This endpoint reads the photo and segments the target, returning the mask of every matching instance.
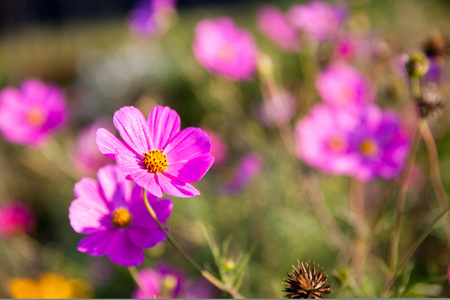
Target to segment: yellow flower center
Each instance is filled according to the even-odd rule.
[[[166,155],[165,154],[164,155],[162,150],[152,150],[142,156],[142,161],[145,166],[149,172],[156,173],[163,172],[167,169],[168,163]]]
[[[338,136],[334,136],[328,141],[328,145],[330,149],[334,152],[341,152],[345,150],[347,146],[346,140],[343,138]]]
[[[163,280],[163,287],[165,290],[170,292],[174,290],[177,284],[177,278],[173,275],[166,275]]]
[[[123,228],[128,227],[131,223],[132,220],[131,215],[127,209],[123,208],[119,208],[115,210],[112,216],[113,223],[115,227],[119,228]]]
[[[46,115],[44,111],[42,109],[38,108],[33,108],[29,110],[27,114],[27,119],[29,123],[33,126],[37,127],[41,126],[45,123],[46,119]]]
[[[377,145],[374,140],[369,139],[365,140],[360,144],[360,152],[366,156],[371,156],[375,154],[376,153],[378,149]]]

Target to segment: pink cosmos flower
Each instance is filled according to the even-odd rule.
[[[253,38],[249,32],[236,26],[232,19],[225,17],[221,17],[216,20],[212,20],[206,19],[199,22],[195,29],[195,38],[192,46],[195,57],[209,72],[226,76],[233,80],[247,80],[252,78],[256,69],[257,51]]]
[[[31,209],[28,205],[19,201],[11,201],[1,206],[0,207],[0,236],[3,238],[9,238],[19,233],[27,233],[31,232],[34,228],[35,223],[35,219]]]
[[[335,109],[328,105],[324,104],[318,104],[313,107],[308,115],[297,122],[295,129],[296,146],[297,154],[300,158],[310,165],[326,173],[338,175],[349,175],[356,166],[356,157],[352,154],[351,133],[358,123],[358,119],[347,110],[341,109]]]
[[[344,63],[338,63],[331,66],[319,74],[316,80],[316,86],[320,96],[327,103],[333,106],[359,106],[372,102],[374,94],[368,81],[364,75],[349,65]]]
[[[137,35],[144,37],[159,35],[165,32],[169,26],[171,18],[175,10],[176,0],[138,0],[129,15],[129,27],[131,31]]]
[[[227,144],[219,134],[212,130],[211,129],[203,128],[203,129],[207,134],[210,138],[211,146],[211,150],[210,155],[215,158],[214,159],[214,164],[211,166],[214,168],[221,167],[225,161],[227,156],[228,150]]]
[[[239,163],[235,173],[231,180],[227,183],[227,191],[231,193],[241,193],[251,180],[261,171],[263,162],[261,157],[256,153],[250,153],[245,155]]]
[[[182,270],[177,269],[165,263],[159,263],[154,269],[146,268],[140,270],[137,277],[140,286],[134,290],[133,298],[143,298],[147,299],[156,298],[182,298],[186,299],[195,298],[215,298],[219,295],[218,290],[210,283],[202,279],[194,281],[188,279]]]
[[[158,197],[162,197],[163,192],[178,197],[189,197],[201,194],[190,183],[200,180],[210,168],[214,160],[210,154],[211,148],[210,139],[206,133],[198,128],[190,127],[180,131],[180,119],[177,113],[168,107],[156,106],[150,111],[147,121],[137,108],[129,106],[120,109],[114,115],[114,124],[123,140],[120,140],[107,130],[102,128],[97,131],[97,144],[101,152],[108,157],[116,160],[120,171],[129,179],[133,180],[142,187]]]
[[[66,99],[62,90],[56,86],[51,84],[46,84],[39,80],[35,79],[28,79],[22,83],[21,88],[7,87],[0,92],[0,131],[6,141],[16,144],[27,145],[37,147],[43,145],[52,132],[64,125],[68,117],[68,113],[66,109]]]
[[[75,146],[74,152],[75,160],[74,159],[75,168],[79,174],[84,175],[88,175],[95,174],[98,169],[103,166],[114,161],[112,161],[100,152],[96,143],[96,132],[99,128],[103,127],[108,129],[112,128],[112,123],[110,126],[109,122],[104,119],[100,119],[95,122],[87,127],[83,128],[77,139]]]
[[[266,36],[274,43],[282,49],[286,51],[293,52],[297,51],[299,47],[300,43],[300,38],[298,32],[288,23],[284,14],[280,9],[273,5],[265,5],[258,11],[256,17],[257,25],[260,31]]]
[[[361,180],[368,180],[378,177],[390,179],[398,175],[403,167],[404,161],[409,149],[409,134],[403,129],[397,116],[392,112],[382,112],[376,105],[368,105],[358,110],[352,110],[337,108],[324,104],[319,104],[314,107],[309,115],[296,124],[297,155],[310,165],[330,174],[347,175],[353,176]]]
[[[69,210],[69,217],[71,226],[76,232],[87,235],[78,243],[78,250],[93,256],[102,256],[106,254],[114,263],[124,266],[134,266],[142,264],[144,260],[143,248],[150,248],[164,240],[165,236],[147,210],[142,195],[142,188],[125,179],[115,165],[108,165],[99,169],[96,180],[89,178],[84,178],[75,184],[74,191],[75,199],[71,204]],[[147,193],[149,202],[161,223],[165,223],[169,217],[172,209],[172,202],[168,199],[157,200],[156,196]]]
[[[311,35],[320,41],[327,40],[335,38],[341,24],[346,19],[346,9],[340,5],[333,6],[321,1],[312,1],[305,4],[298,4],[291,7],[288,12],[288,19],[293,26]]]
[[[399,174],[403,167],[405,159],[408,153],[410,145],[409,138],[409,133],[403,129],[398,118],[394,112],[387,111],[383,112],[375,105],[368,105],[360,112],[359,119],[359,123],[354,129],[351,135],[351,142],[354,146],[354,152],[356,153],[357,167],[352,171],[352,175],[361,180],[368,180],[378,177],[390,179],[395,177]]]

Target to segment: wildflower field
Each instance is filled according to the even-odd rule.
[[[56,25],[35,20],[0,30],[0,298],[307,298],[450,297],[450,208],[448,197],[450,186],[450,123],[447,101],[450,95],[450,5],[449,1],[389,0],[306,1],[289,0],[190,5],[172,0],[134,0],[121,15],[107,18],[63,20]],[[1,7],[11,9],[11,19],[20,5],[5,1]]]

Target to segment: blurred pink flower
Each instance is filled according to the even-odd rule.
[[[226,76],[233,80],[247,80],[252,78],[255,72],[257,56],[257,48],[254,42],[253,38],[249,32],[236,26],[233,20],[227,17],[221,17],[216,20],[212,20],[206,19],[199,22],[195,29],[195,38],[192,46],[195,57],[209,72]]]
[[[260,117],[263,122],[270,125],[272,124],[289,122],[295,115],[297,112],[297,104],[296,100],[292,94],[288,91],[280,91],[278,94],[271,98],[267,99],[267,101],[261,103],[260,110]]]
[[[261,157],[256,153],[249,153],[244,156],[239,163],[234,174],[234,175],[227,185],[227,192],[235,194],[236,193],[241,193],[252,179],[261,171],[263,162]]]
[[[139,285],[133,293],[133,298],[147,299],[158,298],[182,298],[186,299],[199,298],[215,298],[219,295],[218,290],[210,283],[202,278],[198,280],[194,281],[188,279],[182,270],[177,269],[165,263],[159,263],[154,269],[148,268],[141,269],[138,274],[137,278]]]
[[[74,191],[75,198],[72,202],[69,209],[69,217],[72,228],[78,233],[87,235],[78,243],[78,250],[93,256],[102,256],[106,254],[114,263],[124,266],[134,266],[142,264],[144,260],[143,248],[150,248],[163,241],[166,237],[151,216],[145,205],[142,194],[142,188],[131,181],[125,180],[115,165],[108,165],[99,169],[97,176],[98,181],[85,177],[75,184]],[[165,223],[169,218],[172,208],[172,202],[168,199],[157,199],[152,193],[147,193],[148,199],[160,222]]]
[[[92,124],[84,128],[83,128],[76,141],[74,152],[74,156],[75,158],[74,162],[76,171],[81,175],[88,176],[96,173],[99,168],[109,163],[113,163],[113,161],[105,156],[100,152],[96,143],[96,132],[100,127],[111,129],[114,127],[105,119],[99,119]]]
[[[347,61],[361,61],[368,62],[370,57],[370,53],[371,47],[370,42],[367,38],[363,37],[359,37],[347,34],[341,37],[339,37],[333,47],[333,60],[338,61],[342,60]]]
[[[316,80],[316,86],[320,96],[328,104],[334,106],[360,106],[368,103],[373,100],[374,94],[368,80],[367,80],[365,76],[348,64],[342,63],[336,63],[320,73]]]
[[[207,134],[210,138],[211,146],[211,150],[210,155],[214,158],[214,162],[212,166],[213,168],[220,167],[222,166],[226,159],[228,151],[228,148],[226,143],[223,139],[219,134],[212,130],[207,128],[203,128],[203,129]]]
[[[176,0],[138,0],[135,4],[129,15],[129,27],[132,32],[140,36],[147,37],[163,34],[168,28],[173,14],[175,10]]]
[[[58,87],[54,85],[45,83],[37,79],[28,79],[22,83],[21,88],[17,89],[13,87],[5,87],[0,93],[0,129],[5,140],[12,143],[38,147],[43,145],[49,137],[51,133],[64,125],[68,118],[68,112],[66,108],[66,99],[62,90]]]
[[[397,116],[392,112],[382,112],[376,105],[367,105],[358,110],[350,110],[343,108],[337,108],[324,104],[319,104],[314,107],[309,115],[297,123],[296,128],[297,153],[299,157],[312,166],[317,168],[326,173],[353,176],[361,180],[368,180],[378,177],[390,179],[398,175],[403,167],[404,161],[409,149],[409,133],[403,129]]]
[[[346,19],[346,11],[345,7],[338,5],[333,6],[325,2],[319,1],[311,1],[305,4],[298,4],[291,7],[288,12],[288,19],[294,27],[307,33],[313,36],[320,41],[327,40],[335,38],[341,24]]]
[[[286,51],[294,52],[298,50],[300,45],[300,37],[297,31],[288,23],[284,14],[280,9],[273,5],[265,5],[257,11],[256,19],[257,25],[260,31],[268,38],[274,43],[282,49]]]
[[[190,197],[201,194],[190,183],[196,182],[202,178],[213,164],[214,158],[209,154],[211,150],[210,139],[206,133],[199,128],[190,127],[180,131],[180,117],[176,112],[168,107],[156,106],[150,112],[146,121],[142,113],[136,107],[126,106],[118,110],[114,115],[114,125],[124,141],[120,140],[105,128],[98,129],[96,141],[100,151],[109,158],[115,159],[122,174],[158,197],[162,197],[164,192],[177,197]]]
[[[34,229],[35,221],[34,215],[30,207],[24,203],[17,201],[11,201],[7,203],[0,206],[0,236],[4,238],[9,238],[19,233],[30,233]]]

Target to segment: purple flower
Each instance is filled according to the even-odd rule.
[[[150,111],[147,121],[140,111],[135,107],[123,107],[114,114],[114,125],[124,141],[120,140],[107,130],[102,128],[97,131],[97,144],[101,152],[108,157],[116,160],[119,169],[126,178],[133,180],[142,187],[158,197],[162,197],[163,192],[178,197],[189,197],[201,194],[190,183],[196,182],[202,178],[212,165],[214,158],[209,154],[211,149],[210,139],[206,133],[198,128],[190,127],[180,131],[180,119],[177,113],[168,107],[156,106]]]
[[[87,235],[78,243],[78,250],[93,256],[102,256],[106,254],[114,263],[124,266],[134,266],[142,264],[144,260],[144,255],[141,248],[150,248],[164,240],[165,236],[147,210],[142,195],[142,188],[123,178],[116,165],[107,165],[98,170],[97,176],[98,182],[90,178],[84,178],[75,184],[74,191],[75,199],[71,204],[69,210],[69,217],[71,226],[76,232]],[[149,202],[161,223],[165,223],[169,217],[172,209],[172,202],[168,199],[157,200],[156,196],[147,193]]]
[[[203,130],[205,131],[210,138],[211,146],[211,150],[210,155],[215,158],[214,159],[214,163],[211,167],[216,168],[221,167],[224,163],[226,159],[228,152],[228,148],[226,143],[220,135],[214,131],[210,129],[204,128]]]
[[[295,132],[297,155],[308,164],[326,173],[340,175],[349,175],[356,165],[356,159],[352,153],[352,146],[350,143],[350,134],[358,122],[357,118],[347,110],[339,109],[335,109],[328,105],[324,104],[318,104],[313,107],[308,116],[300,120],[296,125]]]
[[[101,127],[112,128],[112,123],[111,125],[104,119],[100,119],[90,125],[84,128],[79,135],[76,142],[74,151],[75,161],[74,159],[75,168],[79,174],[85,175],[89,175],[93,174],[101,167],[113,161],[106,157],[100,152],[96,143],[96,133],[97,129]]]
[[[352,110],[334,107],[324,104],[318,104],[312,110],[309,115],[297,123],[296,128],[297,155],[310,165],[330,174],[347,175],[353,176],[361,180],[368,180],[378,177],[390,179],[398,175],[403,167],[404,161],[409,149],[409,135],[402,127],[397,116],[391,112],[382,112],[376,105],[368,105],[358,110]]]
[[[21,88],[7,87],[0,92],[0,129],[5,140],[12,143],[38,147],[44,144],[52,132],[64,125],[67,120],[68,114],[66,107],[66,99],[62,90],[56,86],[51,84],[46,84],[39,80],[35,79],[29,79],[22,83]]]
[[[4,238],[9,238],[19,233],[29,233],[34,229],[35,219],[31,209],[28,205],[19,201],[11,201],[1,206],[0,207],[0,236]]]
[[[209,72],[226,76],[233,80],[247,80],[252,78],[255,72],[257,56],[257,48],[250,33],[236,26],[232,19],[225,17],[221,17],[216,20],[205,19],[198,23],[195,30],[195,39],[192,46],[195,57]]]
[[[227,191],[231,193],[241,193],[251,180],[261,171],[262,165],[262,158],[258,154],[254,153],[246,154],[239,163],[239,164],[234,175],[227,185]]]
[[[285,51],[294,52],[298,50],[300,43],[300,38],[298,32],[288,23],[284,14],[280,9],[273,5],[265,5],[258,11],[256,17],[257,25],[260,31],[274,43]]]
[[[169,26],[172,15],[175,10],[176,0],[138,0],[129,15],[129,27],[132,32],[140,36],[146,37],[163,34]]]
[[[383,112],[375,105],[369,105],[359,113],[359,123],[354,129],[351,135],[351,142],[354,146],[354,150],[357,161],[357,167],[352,171],[352,175],[361,180],[369,180],[375,177],[380,177],[390,179],[395,177],[399,174],[403,167],[405,159],[408,153],[410,145],[409,140],[409,135],[401,126],[399,119],[394,113],[389,111]]]
[[[327,40],[335,38],[341,24],[346,19],[346,9],[340,5],[333,6],[321,1],[311,1],[310,3],[294,5],[288,10],[288,19],[293,26],[311,35],[320,41]]]
[[[156,298],[183,298],[187,299],[192,298],[216,298],[218,295],[218,289],[202,278],[194,281],[188,279],[182,270],[176,269],[165,263],[159,263],[154,269],[146,268],[140,270],[137,277],[140,286],[134,290],[133,298],[143,298],[147,299]]]
[[[349,65],[344,63],[338,63],[331,66],[319,74],[316,80],[316,86],[320,96],[328,104],[334,106],[360,106],[368,103],[372,101],[374,95],[371,87],[367,79],[358,71]]]

